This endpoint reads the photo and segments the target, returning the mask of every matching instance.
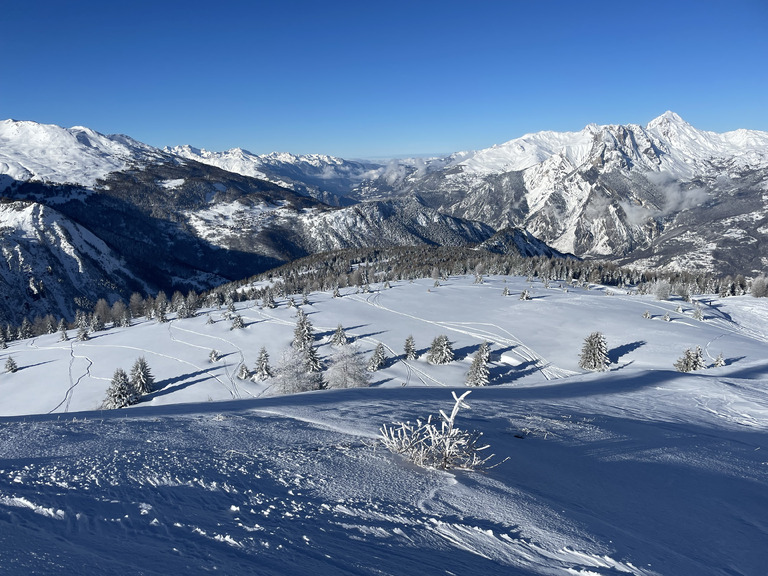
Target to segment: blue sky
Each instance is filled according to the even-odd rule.
[[[482,148],[539,130],[579,130],[589,123],[645,123],[670,108],[698,128],[720,132],[743,127],[768,131],[768,3],[764,0],[634,2],[541,0],[515,1],[273,1],[63,1],[5,0],[2,7],[0,117],[70,126],[84,125],[104,133],[124,133],[154,146],[187,144],[219,151],[237,146],[256,152],[328,153],[350,158],[439,153]]]

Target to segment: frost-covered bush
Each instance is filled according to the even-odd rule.
[[[416,465],[428,468],[447,469],[462,469],[471,470],[484,468],[494,455],[486,455],[481,453],[490,446],[480,444],[482,433],[475,431],[470,432],[459,429],[454,424],[456,416],[461,408],[470,409],[464,401],[470,390],[458,397],[452,392],[455,403],[450,417],[441,409],[439,419],[430,415],[426,421],[417,420],[415,424],[408,422],[398,422],[388,426],[384,425],[380,430],[380,440],[391,452],[402,455]]]

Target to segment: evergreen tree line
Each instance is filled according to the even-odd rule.
[[[275,307],[275,298],[301,293],[304,304],[312,291],[334,291],[337,296],[340,288],[357,287],[364,292],[373,283],[433,278],[438,282],[447,276],[473,274],[482,281],[483,274],[524,276],[544,282],[559,280],[584,286],[593,283],[624,288],[632,286],[640,294],[658,294],[667,286],[670,294],[675,294],[686,300],[697,294],[717,294],[723,297],[750,294],[756,297],[768,297],[768,280],[763,274],[749,281],[744,275],[716,277],[707,273],[643,271],[597,260],[580,260],[575,258],[525,257],[515,254],[501,254],[469,247],[414,246],[379,249],[352,249],[315,254],[289,263],[265,273],[223,285],[203,293],[175,291],[170,298],[161,290],[155,296],[132,293],[127,303],[119,299],[110,304],[103,298],[94,303],[84,298],[75,298],[78,311],[74,321],[49,314],[30,319],[25,316],[19,325],[8,323],[0,327],[0,338],[9,341],[85,327],[91,332],[102,330],[107,326],[128,326],[134,318],[144,317],[164,322],[168,313],[175,313],[177,318],[192,317],[202,306],[219,308],[239,301],[260,299],[267,308]],[[270,286],[256,288],[255,284],[270,281]]]

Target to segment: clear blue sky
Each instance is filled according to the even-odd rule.
[[[124,133],[154,146],[189,144],[218,151],[238,146],[256,152],[328,153],[350,158],[448,152],[482,148],[539,130],[579,130],[589,123],[646,123],[669,108],[700,129],[723,131],[744,127],[768,131],[768,0],[686,1],[639,0],[635,2],[572,0],[482,1],[263,1],[131,0],[68,1],[4,0],[0,12],[3,23],[0,39],[0,117],[70,126],[84,125],[104,133]]]

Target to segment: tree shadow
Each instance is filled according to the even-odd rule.
[[[216,365],[205,369],[181,375],[155,383],[155,391],[144,396],[143,399],[151,400],[188,387],[194,384],[207,380],[209,378],[200,378],[186,382],[178,386],[174,386],[174,384],[203,375],[209,372],[216,370]]]
[[[456,360],[461,360],[474,354],[478,350],[480,345],[470,345],[454,350],[454,356]]]
[[[54,360],[50,360],[48,361],[42,362],[35,364],[30,365],[20,366],[17,368],[17,372],[23,371],[24,370],[28,368],[31,368],[43,365],[54,362]]]
[[[490,382],[497,384],[506,384],[511,383],[519,379],[537,372],[539,368],[534,360],[530,360],[517,365],[501,364],[503,365],[490,366],[489,375]]]
[[[647,341],[636,341],[631,343],[625,344],[612,349],[608,352],[608,356],[611,364],[618,364],[620,358],[633,351],[647,344]]]
[[[350,339],[354,341],[386,333],[388,331],[384,330],[383,331],[373,332],[365,334],[359,335],[351,334],[347,334]]]

